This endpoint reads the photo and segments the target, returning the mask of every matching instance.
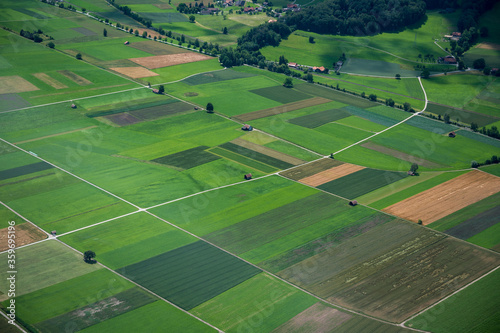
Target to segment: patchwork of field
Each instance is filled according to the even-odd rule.
[[[455,178],[388,207],[383,210],[389,213],[396,215],[412,221],[422,220],[424,225],[429,224],[441,218],[500,191],[500,178],[488,174],[480,171],[472,171]]]
[[[345,163],[340,165],[324,171],[317,173],[317,174],[300,179],[298,181],[304,184],[315,187],[345,176],[363,169],[365,168],[361,166]]]

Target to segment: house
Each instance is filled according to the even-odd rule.
[[[125,41],[124,44],[125,45],[129,45],[130,44],[129,41]]]
[[[290,62],[289,64],[288,62],[288,66],[292,68],[297,68],[298,67],[297,63]]]
[[[252,178],[252,174],[250,173],[245,175],[244,174],[244,179],[247,180],[253,179]]]
[[[253,7],[245,7],[243,11],[245,12],[243,13],[250,13],[255,11],[255,8]]]
[[[349,202],[349,205],[354,206],[355,206],[359,203],[355,200],[353,200]]]
[[[325,67],[321,66],[322,67],[318,67],[314,66],[313,68],[312,66],[312,70],[315,72],[321,72],[321,73],[325,71]]]
[[[453,56],[449,55],[445,57],[442,57],[438,58],[438,62],[446,64],[457,64],[457,60]]]
[[[159,90],[157,89],[153,89],[152,91],[154,92],[152,93],[159,94]]]
[[[245,131],[252,131],[253,129],[253,127],[251,125],[245,124],[241,129]]]
[[[452,32],[452,36],[455,37],[461,37],[461,33],[459,32]]]
[[[447,135],[451,138],[452,138],[456,137],[456,133],[453,131],[451,132]]]
[[[277,20],[273,19],[269,19],[268,22],[269,23],[277,22]]]

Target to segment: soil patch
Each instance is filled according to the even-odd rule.
[[[311,186],[315,187],[336,179],[340,178],[360,170],[364,169],[364,167],[352,164],[346,163],[318,173],[314,175],[300,179],[299,182]]]
[[[34,85],[20,76],[16,75],[14,76],[6,76],[0,77],[0,94],[18,93],[22,92],[35,91],[40,89]]]
[[[32,243],[47,238],[46,234],[34,226],[30,223],[23,223],[15,226],[16,246],[17,247]],[[8,228],[0,229],[0,251],[4,251],[8,249],[8,241],[7,243],[8,235]]]
[[[465,174],[429,189],[384,209],[388,213],[416,222],[421,219],[425,226],[456,211],[481,200],[500,191],[500,178],[480,171],[475,170]]]
[[[147,69],[143,67],[115,67],[113,68],[109,68],[112,70],[125,75],[132,78],[141,78],[155,76],[156,76],[160,75]]]
[[[174,54],[153,56],[149,57],[134,58],[128,59],[134,62],[149,69],[153,69],[171,66],[181,64],[195,62],[205,60],[212,59],[212,57],[205,55],[197,53],[190,52],[188,53]]]
[[[89,85],[93,83],[92,82],[76,74],[71,71],[67,70],[60,70],[59,73],[65,76],[69,79],[81,86]]]
[[[44,73],[34,73],[33,76],[56,89],[63,89],[68,87],[64,84],[51,77]]]

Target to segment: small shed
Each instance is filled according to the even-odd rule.
[[[152,91],[154,92],[152,93],[159,94],[159,90],[157,89],[153,89]]]
[[[51,231],[51,235],[54,236],[56,236],[57,235],[56,230],[52,230],[54,231]]]
[[[244,174],[244,179],[247,180],[253,179],[252,178],[252,174],[250,173],[245,175]]]
[[[454,138],[456,135],[457,134],[453,131],[448,134],[448,135],[450,138]]]
[[[354,206],[355,206],[359,203],[355,200],[353,200],[349,202],[349,205]]]
[[[245,131],[252,131],[253,129],[254,128],[250,125],[247,124],[243,125],[241,129]]]
[[[77,107],[76,104],[72,103],[74,104],[71,104],[71,108],[74,109],[78,108]]]
[[[124,44],[125,45],[129,45],[130,44],[129,41],[125,41]]]
[[[413,176],[416,174],[412,171],[408,171],[407,173],[409,176]]]

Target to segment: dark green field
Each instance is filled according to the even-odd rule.
[[[292,167],[293,165],[284,161],[280,160],[264,154],[246,148],[235,144],[230,142],[220,145],[220,147],[230,151],[261,162],[280,169],[286,169]]]
[[[257,75],[250,73],[246,73],[234,71],[230,69],[226,70],[222,70],[199,74],[188,77],[182,82],[189,84],[190,86],[194,86],[204,84],[236,79],[250,77]]]
[[[343,177],[318,186],[318,188],[345,198],[353,199],[370,192],[376,189],[390,184],[407,177],[407,173],[379,170],[366,168]]]
[[[302,100],[307,99],[312,96],[296,90],[295,89],[287,88],[283,86],[275,86],[273,87],[268,87],[259,89],[251,90],[249,91],[263,97],[285,104],[295,102]]]
[[[332,168],[341,164],[343,164],[343,162],[337,160],[331,159],[323,158],[308,164],[291,169],[280,173],[282,176],[295,180],[299,180],[308,177],[325,170]]]
[[[153,159],[152,162],[163,164],[179,168],[186,169],[192,168],[212,161],[218,160],[220,157],[216,155],[210,153],[205,150],[210,147],[204,146],[200,146],[190,149],[186,150],[159,158]]]
[[[453,125],[444,123],[445,122],[435,120],[422,116],[416,116],[411,118],[404,123],[406,124],[435,133],[445,133],[453,131],[459,127]]]
[[[53,168],[53,166],[45,162],[39,162],[31,164],[17,167],[1,171],[0,172],[0,180],[3,180],[33,173],[40,171],[47,170]]]
[[[257,170],[261,171],[265,173],[269,173],[277,171],[277,169],[268,165],[247,157],[241,155],[227,150],[219,147],[215,147],[211,149],[210,148],[210,152],[227,159],[251,168]]]
[[[161,296],[166,298],[184,309],[189,310],[233,287],[262,271],[202,241],[196,242],[120,269],[117,271]]]
[[[351,114],[368,120],[375,123],[388,127],[393,125],[399,122],[398,120],[379,114],[361,108],[353,106],[348,106],[343,108],[343,109]],[[409,113],[408,116],[410,116]]]
[[[467,239],[474,236],[487,229],[495,225],[500,222],[499,216],[500,214],[500,205],[490,209],[474,216],[474,217],[468,219],[458,225],[444,231],[446,233],[452,236],[462,239]]]
[[[450,117],[450,121],[456,121],[457,119],[462,123],[471,124],[472,122],[476,123],[480,128],[494,122],[500,121],[500,118],[483,114],[460,109],[455,108],[444,105],[436,104],[432,103],[428,103],[426,111],[437,115],[441,115],[442,118],[447,113]]]
[[[480,142],[494,146],[500,149],[500,140],[477,133],[463,129],[456,132],[457,135],[466,137],[477,141]]]
[[[362,108],[367,108],[378,105],[377,104],[366,99],[360,97],[356,97],[333,89],[327,88],[321,86],[304,83],[296,85],[294,89],[298,90],[302,92],[321,97]]]
[[[340,109],[333,109],[331,110],[327,110],[308,115],[290,119],[287,121],[293,124],[301,126],[308,128],[315,128],[325,124],[331,122],[347,117],[351,115],[350,113],[344,110]]]

